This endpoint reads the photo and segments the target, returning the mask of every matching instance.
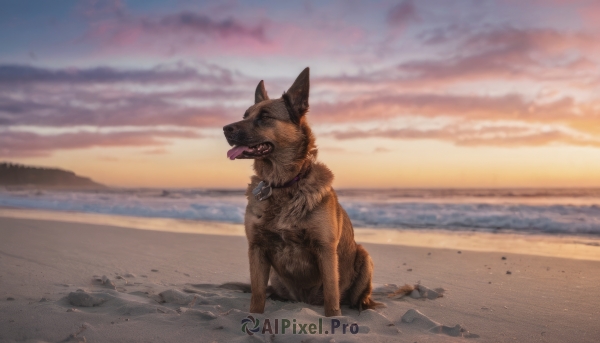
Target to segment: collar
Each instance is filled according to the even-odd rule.
[[[302,168],[300,172],[297,176],[281,185],[273,185],[270,187],[275,188],[287,188],[293,185],[308,174],[312,166],[312,162],[311,164],[310,162],[305,164]]]
[[[306,176],[310,171],[312,167],[312,160],[311,160],[303,166],[299,174],[292,179],[288,181],[281,185],[271,185],[265,182],[266,181],[261,181],[258,185],[252,192],[255,197],[258,201],[262,201],[268,199],[272,194],[272,190],[280,188],[287,188],[293,185]]]

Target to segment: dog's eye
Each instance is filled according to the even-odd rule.
[[[269,116],[265,114],[262,114],[257,117],[256,122],[257,125],[261,125],[269,121],[274,119],[274,118]]]

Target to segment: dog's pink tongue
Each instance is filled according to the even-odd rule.
[[[227,153],[227,157],[231,160],[233,160],[240,156],[246,149],[250,149],[246,146],[236,146],[228,151]]]

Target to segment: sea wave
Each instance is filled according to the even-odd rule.
[[[505,190],[343,190],[338,192],[340,201],[350,217],[355,227],[380,227],[406,229],[440,229],[455,230],[536,232],[552,234],[589,234],[600,235],[600,193],[596,190]],[[246,201],[243,190],[192,189],[188,190],[128,189],[114,189],[99,191],[44,191],[28,189],[0,190],[0,206],[9,207],[108,214],[116,215],[217,221],[235,223],[243,223]]]
[[[485,231],[508,230],[523,232],[563,233],[574,234],[600,234],[600,205],[539,205],[515,204],[461,203],[421,203],[417,202],[399,203],[376,203],[342,202],[355,226],[375,227],[410,228],[434,228],[454,230],[470,230]]]

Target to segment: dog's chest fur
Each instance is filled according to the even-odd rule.
[[[301,283],[305,280],[309,280],[313,283],[303,285],[310,288],[320,281],[320,276],[315,251],[319,246],[319,228],[314,219],[314,213],[322,204],[331,191],[329,184],[315,182],[319,177],[319,168],[314,168],[308,180],[301,180],[296,187],[291,187],[287,189],[274,189],[271,197],[263,201],[256,200],[250,192],[260,181],[257,177],[253,178],[248,190],[249,194],[245,217],[246,234],[250,242],[261,246],[262,250],[266,252],[271,264],[280,277],[294,283]]]
[[[278,204],[276,196],[257,204],[251,201],[248,206],[246,217],[247,237],[256,244],[260,245],[276,272],[284,279],[294,281],[303,279],[316,281],[320,279],[315,255],[313,251],[317,243],[310,229],[302,227],[298,222],[290,222],[288,216],[290,204]]]

